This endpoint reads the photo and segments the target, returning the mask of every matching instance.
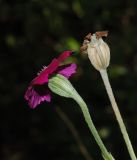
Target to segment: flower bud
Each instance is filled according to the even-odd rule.
[[[61,96],[69,98],[72,98],[72,95],[75,90],[72,85],[69,81],[68,79],[63,76],[59,74],[56,74],[56,75],[50,78],[48,84],[49,87],[51,91]]]
[[[87,45],[87,53],[92,65],[98,70],[101,71],[99,70],[106,69],[108,67],[110,60],[110,51],[108,45],[103,41],[102,36],[107,36],[107,32],[105,31],[103,32],[96,32],[95,34],[91,35],[91,37],[89,43],[85,44]]]

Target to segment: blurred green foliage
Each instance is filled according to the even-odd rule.
[[[44,65],[48,65],[53,58],[66,49],[70,49],[79,53],[79,48],[85,35],[90,32],[94,32],[102,30],[108,30],[109,34],[105,41],[109,44],[111,51],[111,64],[108,70],[114,91],[116,97],[119,105],[135,150],[137,155],[137,83],[137,44],[137,24],[136,20],[137,14],[137,0],[122,0],[116,1],[102,0],[98,1],[94,0],[41,0],[0,0],[0,92],[1,141],[1,152],[2,150],[1,160],[39,160],[43,159],[54,160],[71,160],[75,159],[84,160],[71,134],[68,129],[55,112],[55,107],[60,106],[73,122],[81,136],[83,141],[94,160],[101,159],[100,152],[94,140],[91,136],[82,116],[81,112],[75,103],[71,100],[60,97],[54,95],[54,97],[51,104],[43,103],[35,110],[30,110],[23,97],[29,83],[33,79],[40,68]],[[90,112],[104,142],[108,148],[117,160],[123,159],[128,160],[129,157],[120,132],[114,116],[102,82],[98,72],[91,66],[89,60],[77,53],[72,60],[78,64],[78,72],[71,81],[88,104]]]

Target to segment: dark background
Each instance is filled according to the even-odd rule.
[[[70,60],[77,63],[78,67],[77,73],[71,80],[72,83],[87,103],[94,122],[104,142],[108,149],[114,156],[118,160],[130,160],[129,156],[120,132],[102,81],[100,75],[91,65],[89,60],[79,54],[79,48],[85,35],[90,32],[94,32],[102,30],[109,30],[109,35],[105,40],[110,47],[111,53],[111,62],[108,70],[111,83],[118,103],[130,136],[134,148],[137,155],[137,62],[137,0],[120,0],[116,1],[104,0],[47,0],[0,0],[0,99],[1,137],[1,160],[73,160],[75,159],[84,160],[85,158],[81,153],[72,133],[64,121],[62,121],[55,108],[59,106],[76,127],[77,131],[80,135],[82,141],[91,155],[93,160],[102,160],[100,150],[91,135],[78,106],[73,100],[54,95],[51,104],[45,103],[38,106],[35,110],[31,110],[24,99],[24,94],[30,81],[35,77],[37,73],[43,65],[48,65],[53,58],[58,56],[64,49],[77,51],[77,54]]]

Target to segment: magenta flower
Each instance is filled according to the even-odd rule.
[[[68,57],[72,55],[73,52],[71,51],[65,51],[57,58],[53,59],[51,63],[46,67],[44,66],[42,70],[40,71],[35,79],[33,79],[28,88],[24,96],[26,100],[27,100],[30,107],[30,108],[34,108],[33,109],[42,102],[45,101],[50,102],[51,100],[51,92],[49,88],[48,87],[48,83],[50,76],[52,76],[54,74],[60,74],[67,78],[68,79],[72,74],[76,72],[76,65],[77,64],[73,63],[66,65],[64,65],[60,66],[61,62],[62,62],[68,58]]]

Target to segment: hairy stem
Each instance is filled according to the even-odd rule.
[[[121,115],[117,104],[112,90],[109,80],[108,75],[106,70],[101,70],[100,73],[104,83],[105,87],[111,103],[113,109],[116,116],[116,118],[117,120],[121,131],[127,147],[129,153],[132,160],[137,160],[137,159],[134,152],[132,145],[130,140],[125,126]]]
[[[96,141],[102,152],[103,158],[106,160],[114,160],[114,159],[110,153],[108,152],[101,139],[94,125],[89,112],[88,108],[86,104],[77,92],[76,91],[71,94],[74,96],[72,96],[74,99],[79,105],[83,113],[86,123],[87,123],[90,130]]]

